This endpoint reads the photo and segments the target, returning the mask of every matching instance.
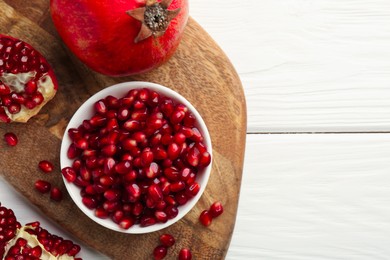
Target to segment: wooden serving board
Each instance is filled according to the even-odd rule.
[[[237,210],[243,165],[246,130],[246,108],[243,90],[238,76],[225,54],[202,28],[194,20],[190,19],[181,44],[176,53],[168,63],[150,73],[132,77],[112,78],[92,72],[68,52],[56,33],[49,15],[49,0],[26,1],[22,0],[0,1],[0,24],[1,32],[21,39],[35,46],[48,60],[53,67],[59,80],[59,90],[55,98],[34,118],[26,124],[0,124],[0,136],[9,131],[16,133],[20,141],[16,147],[10,148],[0,142],[0,174],[23,195],[49,217],[87,244],[113,259],[151,259],[151,253],[158,242],[158,235],[167,232],[175,236],[177,243],[169,252],[167,259],[175,259],[181,247],[188,247],[192,250],[194,259],[223,259],[228,249],[234,227]],[[40,194],[33,189],[36,179],[47,179],[54,185],[65,191],[60,172],[59,155],[61,139],[68,121],[80,105],[88,98],[99,90],[115,83],[134,80],[151,81],[170,87],[186,97],[198,110],[203,117],[210,131],[213,147],[213,167],[208,185],[201,199],[185,218],[164,230],[143,235],[130,235],[112,231],[98,225],[83,214],[77,207],[66,192],[64,200],[59,203],[50,201],[49,196]],[[206,229],[198,221],[199,214],[217,200],[222,201],[226,211]],[[38,161],[47,159],[55,163],[56,171],[46,176],[37,169]]]

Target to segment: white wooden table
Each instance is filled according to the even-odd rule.
[[[237,221],[227,259],[289,259],[390,259],[390,0],[247,0],[243,1],[223,0],[191,0],[191,14],[210,34],[225,51],[235,66],[242,80],[246,95],[248,112],[248,130],[245,163]],[[38,218],[50,231],[67,236],[54,224],[49,221],[2,181],[0,185],[0,201],[13,207],[22,223]],[[83,259],[106,259],[84,246],[82,255]]]

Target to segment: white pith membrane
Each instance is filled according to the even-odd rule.
[[[27,244],[32,248],[38,246],[40,246],[42,250],[42,254],[40,257],[41,260],[71,260],[76,259],[72,256],[70,256],[66,254],[65,255],[57,256],[57,257],[53,255],[45,249],[43,245],[40,243],[35,235],[32,235],[25,231],[27,229],[34,229],[34,227],[32,226],[27,225],[25,226],[20,227],[22,228],[16,230],[16,236],[11,240],[7,243],[4,256],[8,254],[9,249],[14,245],[15,245],[18,239],[18,238],[22,238],[26,240],[27,240]]]
[[[54,84],[50,76],[47,73],[40,77],[40,78],[37,82],[38,91],[42,94],[44,98],[43,102],[39,105],[32,109],[28,109],[23,105],[21,105],[21,111],[15,114],[11,114],[8,110],[8,108],[4,107],[4,111],[11,120],[15,122],[27,122],[28,119],[37,114],[43,106],[55,96],[56,92],[54,88]],[[13,91],[17,93],[23,92],[26,84],[31,80],[34,79],[37,73],[34,71],[29,71],[31,72],[12,74],[14,73],[4,73],[0,76],[0,80],[6,85]]]

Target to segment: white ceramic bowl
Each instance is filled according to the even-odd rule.
[[[207,128],[202,118],[195,108],[182,96],[176,92],[168,88],[158,84],[147,82],[134,81],[136,82],[130,82],[120,83],[104,89],[92,96],[76,111],[69,123],[66,130],[62,141],[60,159],[61,169],[72,165],[73,160],[68,159],[67,155],[67,151],[71,141],[67,133],[69,128],[77,128],[86,119],[90,119],[93,115],[93,104],[109,95],[119,98],[127,94],[129,90],[139,88],[148,88],[172,99],[176,102],[186,105],[197,119],[197,126],[201,132],[204,138],[204,142],[212,158],[212,146],[210,136]],[[80,194],[80,188],[73,184],[68,182],[63,178],[66,187],[71,197],[78,207],[91,219],[104,227],[120,232],[132,234],[137,234],[153,232],[167,227],[173,224],[182,218],[192,209],[199,199],[204,191],[208,181],[212,166],[212,162],[210,165],[200,171],[197,177],[197,181],[200,185],[200,190],[196,196],[192,198],[184,205],[178,207],[179,213],[176,217],[164,223],[158,223],[154,225],[146,227],[142,227],[135,225],[126,230],[121,228],[110,219],[104,219],[98,218],[94,215],[94,211],[87,208],[82,202],[82,198]]]

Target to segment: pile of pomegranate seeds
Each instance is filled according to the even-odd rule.
[[[66,240],[58,236],[51,234],[46,230],[41,227],[39,222],[30,223],[23,226],[18,222],[12,210],[4,207],[0,205],[0,259],[12,260],[17,259],[28,259],[32,260],[49,259],[68,259],[81,260],[81,258],[74,258],[80,252],[80,246],[69,240]]]
[[[217,217],[221,215],[223,212],[223,207],[221,202],[214,202],[210,207],[208,210],[203,210],[199,217],[199,222],[200,220],[201,224],[207,227],[208,226],[212,223],[212,219]]]
[[[10,146],[16,146],[18,143],[18,139],[16,135],[14,133],[10,132],[4,135],[4,139],[6,143]]]
[[[177,216],[179,210],[177,206],[185,204],[200,191],[200,186],[196,180],[199,170],[210,165],[211,157],[203,141],[203,137],[197,126],[195,117],[184,104],[175,103],[172,99],[162,96],[154,91],[145,88],[131,90],[123,97],[118,99],[112,96],[108,96],[94,104],[95,113],[90,119],[86,120],[77,128],[69,129],[68,134],[72,142],[67,152],[68,158],[73,159],[73,166],[62,169],[62,174],[68,182],[72,182],[81,188],[82,201],[86,207],[95,211],[96,216],[102,218],[110,218],[121,227],[126,229],[135,224],[145,227],[158,223],[164,223]]]

